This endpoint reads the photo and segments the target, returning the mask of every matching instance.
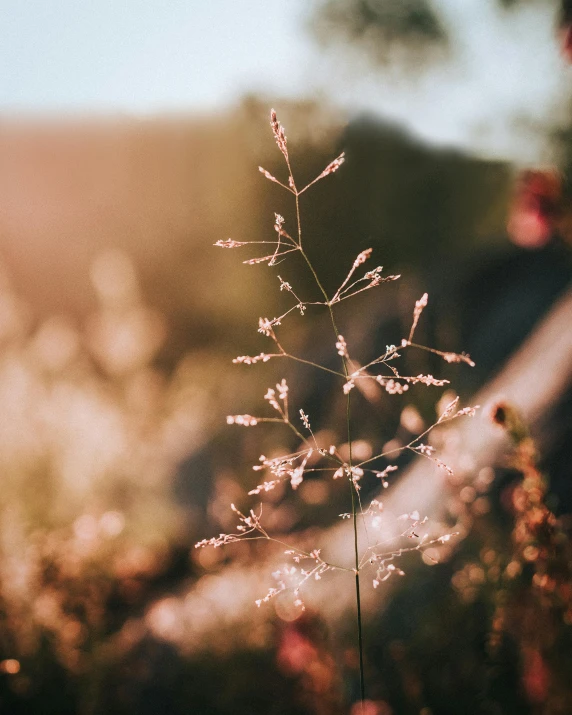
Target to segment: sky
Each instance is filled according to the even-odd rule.
[[[0,0],[3,40],[0,46],[0,113],[111,114],[149,115],[173,112],[208,112],[231,106],[245,93],[259,93],[268,98],[325,98],[348,113],[373,112],[394,120],[431,142],[463,147],[482,155],[540,163],[547,159],[545,128],[547,123],[568,115],[570,74],[559,55],[554,29],[554,13],[545,2],[526,2],[518,12],[501,14],[494,0],[432,0],[454,38],[455,62],[417,77],[373,69],[362,55],[349,49],[326,51],[315,43],[305,25],[313,0],[127,0],[93,0],[83,3],[73,0]]]
[[[278,94],[292,94],[304,87],[299,75],[304,68],[309,42],[300,31],[301,11],[307,1],[271,2],[267,0],[92,0],[83,3],[76,0],[1,0],[3,41],[0,47],[0,105],[5,108],[39,111],[87,111],[145,113],[191,109],[208,110],[233,101],[245,91],[273,87]]]

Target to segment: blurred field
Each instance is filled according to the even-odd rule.
[[[225,427],[224,415],[249,411],[279,374],[269,365],[258,371],[229,364],[234,355],[261,352],[264,340],[256,331],[258,315],[275,314],[280,298],[276,279],[265,266],[243,266],[235,253],[211,247],[217,239],[260,240],[271,232],[276,210],[293,223],[292,206],[257,172],[259,163],[277,176],[281,170],[268,126],[266,102],[252,98],[222,115],[141,120],[3,120],[0,129],[0,410],[0,458],[3,486],[0,498],[0,712],[11,713],[342,713],[354,696],[352,682],[339,671],[355,672],[355,654],[345,631],[334,644],[318,612],[297,620],[283,603],[265,616],[256,609],[234,634],[232,623],[210,642],[194,643],[193,619],[209,620],[209,608],[195,614],[182,606],[200,587],[205,574],[238,570],[219,600],[232,612],[235,593],[264,593],[264,576],[255,569],[259,551],[195,552],[193,542],[229,526],[228,504],[254,485],[251,464],[279,438],[276,433],[242,436]],[[296,173],[309,181],[343,147],[348,159],[343,171],[317,188],[302,213],[310,251],[330,288],[338,284],[359,251],[372,246],[388,272],[406,274],[400,287],[388,286],[372,306],[359,301],[340,318],[365,353],[398,339],[420,292],[433,289],[437,302],[422,331],[442,349],[463,349],[467,279],[510,251],[505,229],[515,170],[507,163],[476,160],[457,151],[431,148],[394,126],[364,116],[349,123],[332,106],[284,104],[279,115],[291,134]],[[369,667],[381,713],[434,712],[423,706],[421,676],[413,661],[428,657],[427,642],[438,629],[436,613],[426,613],[419,640],[412,638],[407,612],[422,607],[417,602],[397,611],[386,650],[374,635]],[[286,533],[330,526],[341,494],[308,484],[295,499],[281,494],[268,508],[277,529]],[[462,604],[478,602],[469,619],[489,618],[490,602],[469,597],[455,601],[450,582],[463,557],[453,566],[446,564],[431,587],[422,575],[404,598],[414,601],[423,589],[438,591],[431,608],[447,603],[462,622]],[[401,415],[407,400],[363,413],[366,436],[381,443],[408,426]],[[324,342],[322,322],[309,316],[285,329],[286,338],[302,353],[319,355]],[[304,370],[286,373],[298,381],[296,396],[312,406],[320,421],[338,408],[322,396],[324,385]],[[451,368],[413,359],[412,370],[439,369],[468,396],[503,364],[500,359],[470,381]],[[286,264],[280,274],[305,290],[310,284],[296,264]],[[465,650],[467,680],[481,668],[480,647]],[[559,257],[564,277],[536,306],[538,318],[565,283],[568,267]],[[438,395],[419,399],[419,419],[432,420]],[[509,515],[484,515],[507,540]],[[434,635],[443,648],[462,648],[453,636]],[[388,623],[373,622],[372,632],[384,639]],[[531,314],[522,316],[527,333],[535,324]],[[401,695],[392,692],[392,677],[403,683]],[[472,298],[480,305],[480,284],[475,283]],[[542,712],[509,708],[501,712]]]

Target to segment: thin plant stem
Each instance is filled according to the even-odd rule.
[[[362,628],[360,586],[359,574],[360,568],[358,531],[357,520],[358,514],[356,500],[357,495],[358,497],[356,486],[350,477],[354,542],[355,570],[355,580],[357,623],[360,676],[360,692],[363,712],[363,703],[365,700],[365,687]],[[348,392],[346,406],[346,416],[348,435],[349,457],[349,465],[351,470],[352,462],[351,419],[351,396]]]
[[[350,488],[354,551],[353,568],[328,563],[320,555],[320,548],[308,553],[271,536],[261,524],[262,504],[258,515],[252,509],[245,515],[231,503],[231,508],[239,517],[238,533],[221,535],[196,543],[197,548],[210,545],[215,547],[239,541],[267,540],[287,549],[297,565],[303,559],[314,560],[314,565],[310,570],[294,566],[274,573],[278,588],[270,588],[267,595],[254,602],[259,606],[287,589],[294,588],[295,606],[305,607],[298,595],[299,590],[313,575],[318,581],[330,568],[354,573],[359,661],[361,714],[365,713],[365,674],[360,579],[361,572],[367,565],[377,563],[376,577],[373,582],[374,588],[394,573],[405,575],[390,562],[407,552],[417,550],[438,542],[443,543],[456,534],[450,534],[427,541],[428,534],[424,534],[417,546],[399,548],[383,553],[378,552],[386,542],[371,543],[366,518],[376,504],[381,511],[382,503],[374,499],[364,512],[358,481],[364,473],[363,467],[385,456],[409,450],[426,457],[452,474],[448,466],[432,455],[434,448],[419,441],[435,427],[463,415],[474,415],[476,407],[463,408],[454,414],[459,398],[450,403],[435,423],[415,437],[406,445],[379,453],[353,465],[351,391],[360,378],[374,379],[391,394],[404,392],[410,383],[443,386],[448,380],[437,380],[430,375],[404,377],[388,362],[398,356],[399,348],[416,347],[438,355],[448,362],[464,362],[473,367],[473,362],[468,355],[445,352],[415,344],[411,341],[421,313],[427,302],[427,293],[416,302],[409,337],[401,341],[399,346],[388,346],[385,353],[362,367],[351,360],[344,337],[339,332],[332,306],[382,283],[398,279],[399,275],[381,276],[382,266],[374,268],[352,282],[356,269],[368,260],[372,252],[371,247],[359,253],[342,284],[330,298],[302,244],[300,196],[318,181],[338,169],[344,161],[344,153],[328,165],[320,175],[302,189],[298,191],[292,172],[283,128],[271,110],[271,125],[277,144],[285,159],[289,173],[287,185],[279,181],[265,170],[260,168],[266,178],[287,189],[295,198],[297,236],[293,238],[283,228],[284,218],[277,213],[274,227],[279,236],[277,241],[236,242],[231,239],[216,242],[217,246],[233,248],[251,243],[268,243],[276,246],[273,254],[243,261],[251,265],[267,262],[269,266],[278,265],[287,254],[299,251],[323,297],[323,301],[302,301],[290,285],[278,275],[281,290],[287,290],[297,302],[278,318],[259,318],[259,331],[274,340],[278,353],[236,357],[232,362],[250,364],[278,357],[283,357],[327,372],[338,378],[343,377],[346,402],[347,458],[343,457],[335,446],[320,448],[306,414],[300,408],[299,415],[310,437],[305,436],[292,422],[289,414],[288,387],[285,379],[273,389],[269,388],[265,398],[281,417],[260,418],[249,415],[229,415],[226,422],[251,426],[261,422],[285,423],[305,448],[293,453],[269,459],[261,455],[262,465],[255,466],[254,470],[269,469],[274,478],[257,486],[248,495],[269,491],[289,479],[294,490],[303,481],[304,472],[325,472],[334,470],[333,479],[347,475]],[[289,354],[282,346],[272,327],[298,309],[303,316],[307,306],[327,306],[342,368],[341,372],[307,359]],[[420,538],[414,530],[419,522],[418,512],[401,516],[413,522],[398,538],[405,536]],[[336,467],[305,467],[316,452],[316,457],[334,462]],[[382,471],[370,468],[365,470],[381,478],[384,487],[389,486],[384,476],[398,467],[390,465]],[[370,375],[367,370],[375,365],[383,365],[393,375]],[[363,541],[368,542],[365,551],[360,559],[359,516],[363,519]],[[345,513],[338,516],[349,519],[351,514]]]
[[[296,362],[302,363],[316,368],[334,375],[338,377],[344,377],[348,378],[344,374],[326,367],[318,364],[312,361],[288,354],[285,354],[284,357],[288,357]]]
[[[350,479],[352,514],[354,538],[356,611],[357,615],[358,644],[360,676],[360,694],[363,712],[363,704],[365,700],[365,686],[363,640],[360,586],[359,574],[360,570],[359,550],[358,527],[357,523],[358,515],[356,500],[357,491],[351,475],[352,461],[351,418],[351,396],[349,391],[346,397],[346,418],[349,455],[348,465],[350,470]],[[301,245],[301,225],[299,199],[299,195],[296,191],[296,210],[298,233],[298,243],[300,251],[314,278],[318,287],[322,294],[328,308],[332,325],[337,340],[339,334],[331,303],[325,290],[310,260]],[[341,356],[344,375],[347,382],[349,376],[346,358]]]
[[[274,341],[281,353],[272,357],[284,357],[292,359],[294,361],[302,363],[335,375],[339,377],[344,377],[347,382],[347,370],[343,373],[333,370],[317,363],[291,354],[286,351],[276,337],[273,336]]]
[[[355,574],[355,586],[356,596],[357,618],[358,644],[359,656],[360,678],[360,695],[362,703],[362,711],[365,698],[365,686],[364,669],[363,646],[361,605],[359,571],[359,561],[357,526],[357,513],[354,487],[352,486],[352,509],[354,528],[354,539],[356,563]]]

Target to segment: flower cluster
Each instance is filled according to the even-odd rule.
[[[270,122],[275,141],[285,160],[288,176],[284,182],[260,166],[260,171],[264,177],[292,194],[295,200],[297,233],[292,236],[285,229],[285,218],[277,212],[274,217],[275,241],[218,241],[215,245],[226,248],[241,248],[248,244],[269,244],[272,252],[243,261],[251,265],[266,263],[270,268],[285,260],[289,254],[297,253],[315,280],[319,300],[300,297],[291,283],[278,275],[280,291],[292,299],[290,306],[280,315],[274,318],[260,317],[257,330],[274,343],[274,350],[253,356],[238,356],[233,363],[250,365],[276,358],[286,358],[324,372],[338,381],[346,400],[348,442],[341,445],[324,447],[312,430],[309,415],[301,408],[297,409],[300,421],[291,419],[289,412],[289,388],[284,378],[263,395],[274,416],[230,415],[226,422],[250,427],[267,422],[282,423],[298,442],[296,450],[283,455],[268,457],[262,455],[254,470],[265,472],[265,478],[249,492],[250,496],[264,495],[286,482],[296,491],[310,471],[314,479],[348,480],[352,509],[339,517],[352,520],[355,563],[351,569],[323,559],[319,548],[308,551],[293,546],[285,551],[291,562],[273,573],[276,583],[256,604],[260,606],[287,590],[293,591],[296,606],[303,607],[300,590],[310,579],[319,580],[329,570],[349,571],[358,582],[356,597],[359,605],[359,576],[368,566],[374,569],[373,586],[377,587],[391,577],[405,575],[397,563],[402,554],[409,551],[424,551],[428,546],[442,544],[454,534],[432,536],[426,529],[427,517],[421,519],[417,511],[401,515],[407,526],[389,540],[394,546],[388,550],[388,540],[382,533],[385,528],[382,502],[374,498],[365,510],[360,499],[366,479],[378,480],[383,490],[388,488],[390,476],[398,469],[393,463],[381,468],[380,462],[408,450],[451,472],[450,468],[436,456],[436,447],[423,440],[432,430],[451,420],[475,414],[475,407],[458,408],[459,397],[448,405],[433,425],[416,435],[408,444],[388,445],[385,451],[359,450],[360,440],[352,442],[350,435],[356,430],[352,420],[351,402],[353,389],[365,381],[389,395],[405,395],[413,385],[442,388],[449,382],[429,374],[401,375],[396,365],[402,350],[419,349],[438,355],[446,362],[473,365],[469,355],[441,351],[413,343],[414,334],[428,302],[427,292],[415,302],[410,330],[398,345],[388,345],[382,354],[362,365],[356,361],[336,323],[336,311],[339,303],[382,284],[400,279],[399,275],[383,275],[383,266],[378,266],[360,275],[360,268],[371,259],[373,249],[367,248],[358,253],[345,278],[333,293],[326,292],[303,245],[300,217],[300,197],[315,183],[338,171],[344,161],[343,153],[327,165],[319,175],[300,190],[297,186],[292,171],[285,132],[272,109]],[[339,370],[293,354],[282,345],[277,330],[294,310],[304,316],[309,306],[324,308],[327,312],[333,333]],[[197,547],[220,546],[242,540],[263,539],[283,546],[284,542],[273,537],[262,523],[262,510],[243,513],[233,505],[232,509],[240,520],[235,532],[200,541]],[[357,524],[360,519],[371,528],[364,530],[367,546],[359,545]]]

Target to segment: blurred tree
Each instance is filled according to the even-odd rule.
[[[376,61],[384,63],[390,59],[390,52],[395,44],[405,44],[416,53],[429,51],[437,47],[441,48],[446,47],[448,39],[446,30],[430,0],[322,0],[318,5],[313,25],[317,39],[325,44],[338,40],[345,42],[366,44]]]
[[[427,60],[443,58],[443,51],[448,52],[453,46],[450,24],[447,20],[445,9],[433,0],[318,0],[311,24],[312,31],[319,42],[325,45],[332,43],[358,46],[367,53],[374,64],[386,65],[395,60],[395,48],[405,49],[407,53],[398,55],[400,62],[415,61],[418,68],[428,68]],[[549,0],[492,0],[492,4],[498,6],[499,11],[510,11],[527,4],[548,4]],[[561,4],[563,17],[571,12],[572,4],[567,0],[562,0]],[[419,59],[423,59],[423,65],[417,65]]]

